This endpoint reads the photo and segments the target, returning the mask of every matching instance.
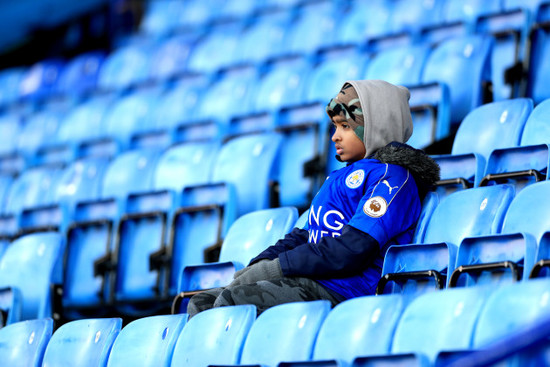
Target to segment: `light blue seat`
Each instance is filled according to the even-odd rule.
[[[527,79],[527,96],[531,97],[537,104],[550,97],[549,78],[550,73],[546,62],[550,49],[548,42],[549,27],[543,25],[550,19],[550,5],[546,3],[542,3],[539,8],[535,22],[533,31],[530,36],[530,40],[531,45],[529,57],[529,61]]]
[[[85,319],[73,321],[60,326],[54,333],[47,345],[42,366],[49,367],[64,365],[93,366],[106,366],[110,351],[113,343],[120,331],[122,326],[122,319],[118,318],[106,318],[104,319]]]
[[[326,366],[330,360],[333,366],[349,366],[355,358],[389,353],[393,338],[394,332],[405,306],[404,298],[400,295],[371,296],[359,297],[345,301],[338,305],[328,314],[319,331],[313,352],[312,361],[308,365]]]
[[[285,39],[286,32],[289,26],[290,14],[285,11],[273,11],[257,15],[254,19],[254,23],[245,30],[240,38],[239,44],[237,45],[236,60],[245,63],[257,64],[265,61],[271,57],[282,54],[286,48]]]
[[[5,366],[21,367],[38,367],[42,366],[42,361],[46,347],[52,335],[53,323],[52,319],[45,318],[19,322],[0,329],[0,358]]]
[[[139,30],[150,37],[156,37],[160,38],[173,32],[177,27],[179,18],[181,17],[186,7],[181,2],[174,0],[168,1],[147,1],[144,12],[143,18],[141,21]]]
[[[47,97],[54,94],[57,88],[57,84],[64,66],[64,62],[58,59],[46,59],[33,64],[25,73],[20,83],[19,88],[20,96],[30,100],[34,100]]]
[[[447,290],[421,295],[410,303],[403,312],[395,330],[390,356],[375,358],[379,363],[371,364],[381,366],[385,360],[390,365],[396,365],[390,363],[392,359],[402,358],[408,365],[423,366],[433,366],[438,355],[441,351],[471,349],[472,345],[472,337],[475,332],[476,323],[488,297],[491,293],[491,289],[483,287]],[[359,358],[353,366],[368,366],[368,358]]]
[[[479,186],[485,171],[486,163],[493,149],[519,146],[523,130],[527,120],[533,108],[533,100],[526,98],[509,100],[495,102],[483,105],[471,111],[464,119],[459,127],[454,140],[451,155],[442,155],[433,157],[441,168],[441,180],[449,180],[441,183],[443,191],[454,189],[451,187],[444,187],[452,184],[464,187]]]
[[[242,33],[242,25],[238,22],[233,23],[224,24],[211,28],[209,32],[203,37],[198,40],[189,57],[187,63],[187,67],[190,72],[207,73],[211,73],[236,63],[236,52],[239,40]]]
[[[13,153],[17,148],[17,143],[20,132],[21,133],[23,125],[21,117],[15,113],[5,113],[0,116],[0,128],[1,138],[0,151],[1,155]],[[5,168],[0,166],[4,172],[6,170]]]
[[[104,52],[96,51],[80,54],[68,62],[63,69],[57,84],[57,89],[63,93],[72,93],[79,94],[87,92],[96,88],[98,79],[99,72],[106,56]]]
[[[439,205],[440,199],[439,195],[435,192],[428,192],[425,197],[422,204],[422,210],[418,221],[413,239],[413,243],[423,243],[423,241],[427,226],[432,215],[436,207]]]
[[[341,23],[337,36],[337,42],[347,44],[351,43],[356,44],[361,44],[366,40],[373,37],[382,35],[392,33],[392,25],[391,21],[392,7],[389,3],[384,1],[378,2],[368,2],[354,1],[349,11],[345,14],[345,18]],[[368,17],[364,14],[371,14]]]
[[[59,113],[53,111],[43,110],[34,114],[27,119],[18,136],[17,143],[17,149],[30,157],[37,153],[38,149],[56,143],[56,138],[59,126],[60,126],[62,117]]]
[[[270,207],[270,182],[275,176],[276,159],[283,137],[277,133],[265,133],[240,136],[230,140],[223,145],[217,157],[213,170],[212,183],[222,182],[233,186],[237,196],[238,208],[238,215]],[[237,161],[234,157],[240,157]]]
[[[240,365],[256,365],[275,366],[284,361],[307,361],[311,359],[316,338],[320,328],[330,310],[330,303],[326,301],[313,301],[309,302],[297,302],[284,304],[272,307],[263,312],[257,319],[252,326],[244,344],[240,362]]]
[[[237,305],[210,309],[196,315],[185,325],[177,341],[172,358],[171,366],[186,366],[193,367],[197,366],[238,364],[241,357],[242,348],[251,327],[256,318],[256,308],[252,305]]]
[[[107,56],[99,72],[98,81],[98,88],[105,90],[122,90],[128,88],[133,85],[143,82],[148,78],[149,74],[151,60],[149,46],[139,45],[126,46],[116,49]]]
[[[4,69],[0,72],[0,105],[7,105],[19,99],[20,95],[20,85],[27,71],[26,67],[12,67]]]
[[[188,314],[181,314],[179,315],[165,315],[144,317],[131,322],[123,328],[115,340],[110,353],[107,366],[110,367],[136,365],[145,367],[150,366],[170,366],[175,345],[178,338],[187,321]]]
[[[192,46],[194,39],[188,35],[184,34],[171,37],[162,42],[157,48],[152,56],[149,74],[152,79],[161,81],[176,76],[185,72],[187,67],[187,61],[192,50]],[[181,4],[176,5],[177,2],[173,2],[167,6],[168,8],[181,6]]]
[[[252,107],[255,112],[275,111],[281,107],[301,103],[305,95],[304,90],[307,76],[311,69],[310,63],[305,59],[301,57],[284,59],[274,62],[268,64],[266,74],[262,76],[259,81],[254,102]]]
[[[519,146],[497,149],[493,150],[488,160],[483,181],[488,184],[495,182],[513,182],[518,190],[531,183],[543,180],[548,178],[548,169],[550,166],[550,147],[549,143],[550,131],[547,125],[546,117],[550,107],[550,100],[542,102],[533,109],[525,123]]]
[[[331,2],[320,2],[318,3],[306,4],[299,7],[298,16],[290,23],[286,39],[286,52],[295,54],[299,53],[306,54],[312,53],[324,47],[328,47],[335,42],[338,22],[334,16],[334,12],[341,10]]]
[[[269,246],[274,244],[292,230],[298,218],[297,209],[290,207],[282,207],[252,212],[239,217],[230,227],[224,239],[219,256],[219,262],[208,264],[189,264],[177,275],[179,280],[178,288],[180,293],[177,297],[178,305],[174,311],[180,312],[180,307],[186,309],[187,298],[197,291],[226,285],[230,283],[234,273],[247,265],[252,259]]]
[[[489,36],[477,35],[454,37],[440,43],[430,54],[427,60],[422,77],[422,84],[439,83],[445,85],[448,90],[450,98],[451,124],[457,124],[473,109],[481,105],[484,101],[484,92],[483,85],[484,81],[490,80],[489,69],[492,41]]]
[[[445,1],[439,0],[432,1],[414,0],[398,0],[392,3],[393,8],[391,21],[393,32],[401,32],[406,31],[415,34],[428,27],[435,26],[443,22]]]
[[[436,288],[445,288],[448,284],[451,275],[454,271],[458,247],[464,238],[499,233],[502,228],[504,217],[514,195],[513,187],[506,185],[477,188],[456,192],[444,198],[434,210],[427,225],[423,239],[423,244],[392,246],[387,251],[382,271],[383,276],[376,293],[401,293],[415,295],[433,289],[435,284]],[[434,278],[428,283],[425,278]]]
[[[51,317],[51,304],[52,298],[50,284],[60,280],[64,246],[64,241],[61,235],[55,232],[46,232],[27,235],[19,238],[10,244],[0,261],[0,288],[3,292],[21,294],[21,308],[18,312],[21,320],[26,320],[37,318]]]

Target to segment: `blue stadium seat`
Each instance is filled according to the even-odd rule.
[[[419,84],[421,80],[423,69],[431,50],[429,46],[424,44],[413,45],[396,49],[390,49],[379,52],[373,55],[367,66],[365,77],[367,79],[381,79],[394,84],[409,86]]]
[[[443,22],[445,1],[443,0],[426,1],[422,0],[398,0],[393,2],[392,17],[392,28],[394,32],[408,32],[414,35],[418,34],[421,29],[438,25]]]
[[[283,137],[278,132],[240,136],[230,140],[223,145],[216,159],[212,179],[213,183],[223,182],[232,185],[236,192],[238,204],[238,216],[256,210],[264,209],[270,207],[270,181],[275,178],[276,157]]]
[[[382,1],[378,2],[370,2],[354,1],[345,15],[337,32],[337,39],[338,43],[349,44],[361,44],[373,37],[393,33],[391,20],[392,6],[389,2]]]
[[[61,270],[64,246],[63,238],[59,233],[51,232],[46,232],[26,235],[12,242],[0,260],[0,293],[11,292],[17,292],[21,294],[21,301],[20,320],[26,320],[37,318],[51,317],[51,295],[50,284],[59,280]]]
[[[106,366],[110,351],[114,341],[121,329],[122,325],[122,319],[118,318],[106,318],[102,319],[83,319],[70,322],[63,325],[56,330],[47,345],[45,352],[42,366],[49,367],[64,365],[93,366]]]
[[[17,114],[4,113],[0,117],[0,131],[1,135],[0,154],[4,155],[12,153],[17,149],[17,143],[19,139],[19,134],[21,133],[23,125],[21,117]],[[5,171],[4,167],[1,169]]]
[[[227,285],[231,282],[234,272],[248,265],[251,259],[292,230],[298,218],[297,209],[289,207],[282,207],[252,212],[239,217],[230,227],[224,239],[219,257],[219,262],[210,264],[190,264],[184,267],[182,272],[177,274],[179,281],[178,287],[179,291],[178,302],[182,304],[182,308],[186,309],[187,304],[182,303],[196,291]],[[176,312],[181,311],[177,307]]]
[[[149,76],[150,65],[151,59],[150,55],[151,53],[150,46],[138,45],[129,45],[114,50],[107,56],[101,67],[98,78],[98,88],[104,90],[123,90],[137,84],[145,81]]]
[[[477,35],[469,35],[471,36],[455,37],[442,42],[431,52],[425,65],[422,80],[423,84],[438,83],[445,85],[448,89],[450,97],[451,123],[458,124],[471,110],[484,103],[484,83],[490,79],[489,70],[492,40],[489,36]]]
[[[297,302],[284,304],[272,307],[263,312],[252,325],[243,347],[240,365],[255,364],[274,366],[283,361],[307,361],[311,359],[318,331],[330,310],[330,303],[326,301],[313,301],[309,302]]]
[[[326,366],[327,361],[333,361],[339,365],[350,365],[356,357],[379,355],[389,353],[393,338],[395,329],[405,306],[404,298],[400,295],[393,295],[371,296],[359,297],[345,301],[338,305],[328,314],[319,331],[310,365]]]
[[[184,4],[177,0],[163,1],[147,1],[145,7],[144,14],[139,26],[139,31],[150,37],[154,37],[161,38],[173,32],[177,28],[179,19],[182,15],[185,9]]]
[[[281,107],[301,103],[305,95],[304,90],[307,77],[311,69],[311,64],[305,59],[301,57],[281,59],[267,64],[267,71],[261,78],[256,93],[257,93],[252,107],[255,112],[275,111]]]
[[[256,308],[252,305],[240,305],[215,308],[200,313],[193,317],[184,327],[175,346],[171,366],[185,366],[192,367],[197,366],[238,364],[241,357],[242,348],[251,327],[256,318]]]
[[[548,54],[550,50],[548,40],[548,36],[550,29],[547,25],[550,18],[550,4],[546,3],[542,3],[539,8],[533,29],[530,35],[530,43],[531,45],[529,57],[529,62],[527,72],[527,96],[531,97],[537,104],[550,97],[550,90],[548,86],[550,81],[548,64],[544,61],[548,59]]]
[[[338,21],[334,16],[335,12],[341,9],[329,1],[301,5],[298,9],[298,15],[291,23],[288,29],[285,42],[286,44],[286,52],[293,54],[310,54],[324,47],[328,47],[335,42]]]
[[[190,72],[209,73],[215,72],[219,69],[235,64],[237,59],[236,54],[238,44],[242,31],[243,25],[239,22],[223,24],[211,28],[205,35],[198,40],[187,61],[187,67]]]
[[[25,76],[27,69],[23,67],[12,67],[0,71],[0,105],[4,106],[12,103],[19,99],[20,95],[20,86],[21,82]]]
[[[505,215],[514,194],[513,187],[506,185],[499,185],[472,189],[456,192],[444,198],[434,210],[427,225],[422,244],[391,246],[386,254],[382,271],[383,276],[376,293],[395,293],[418,294],[427,290],[433,289],[434,282],[427,283],[424,279],[433,278],[437,287],[443,288],[449,283],[450,277],[454,270],[458,247],[464,238],[500,233]],[[415,277],[409,277],[410,273],[421,272]],[[417,282],[413,281],[416,277],[422,281]]]
[[[161,366],[168,366],[171,362],[175,344],[179,336],[187,321],[188,315],[186,314],[178,315],[165,315],[144,317],[131,322],[123,328],[115,340],[109,357],[107,366],[111,367],[135,365],[139,365],[144,367]]]
[[[43,99],[52,95],[57,91],[57,84],[65,64],[63,61],[55,59],[48,59],[36,63],[29,68],[26,72],[20,83],[19,90],[21,97],[31,100]]]
[[[285,39],[286,31],[289,26],[290,17],[289,12],[285,11],[261,13],[254,18],[254,23],[244,30],[237,47],[236,58],[236,62],[244,63],[259,64],[267,60],[272,57],[283,54],[286,48]]]
[[[442,182],[444,190],[447,184],[453,184],[466,187],[479,186],[485,170],[487,161],[493,149],[518,146],[520,143],[523,129],[533,108],[532,100],[525,98],[488,103],[471,111],[461,123],[454,139],[451,155],[441,155],[433,158],[441,165],[441,179],[449,181]]]
[[[171,37],[161,43],[156,49],[151,57],[150,68],[149,74],[152,79],[160,81],[168,79],[184,73],[187,69],[187,61],[192,49],[194,38],[186,34],[179,34]],[[175,5],[171,5],[167,7],[174,6]]]
[[[503,286],[495,290],[486,302],[479,316],[472,342],[475,349],[482,349],[495,342],[526,328],[535,326],[539,322],[547,319],[549,310],[548,295],[549,283],[548,279],[537,279],[525,282]],[[529,358],[535,359],[541,355],[525,354],[519,356],[514,364],[506,364],[520,366],[529,365]]]
[[[97,85],[99,72],[106,56],[104,52],[97,51],[80,54],[68,62],[63,69],[57,83],[57,88],[59,92],[67,94],[72,93],[77,95],[92,91]]]
[[[61,114],[51,111],[44,110],[34,114],[27,119],[18,136],[17,143],[17,149],[23,154],[28,156],[31,161],[40,148],[55,144],[57,134],[62,118]]]
[[[422,204],[422,210],[418,221],[413,239],[413,243],[423,243],[423,241],[427,226],[432,215],[436,207],[439,205],[440,199],[439,195],[435,192],[428,192],[425,197]]]
[[[47,345],[51,337],[53,329],[53,323],[52,319],[43,318],[45,319],[39,319],[19,322],[0,329],[0,358],[5,366],[21,367],[38,367],[42,366],[43,357]]]
[[[491,289],[486,287],[446,290],[439,292],[435,292],[422,295],[415,299],[405,308],[396,328],[391,349],[392,356],[388,357],[376,358],[379,362],[386,361],[391,365],[390,360],[399,356],[410,365],[416,365],[433,366],[438,354],[442,351],[470,349],[473,335],[475,331],[477,319],[483,308],[486,300],[491,293]],[[355,365],[367,365],[368,358],[360,358]],[[374,363],[373,365],[384,365]]]

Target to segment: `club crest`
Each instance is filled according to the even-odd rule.
[[[387,208],[387,203],[384,198],[380,196],[376,196],[366,201],[363,207],[363,212],[367,215],[374,218],[378,218],[383,216],[386,212]]]
[[[346,186],[352,189],[358,188],[363,182],[365,173],[364,172],[364,171],[360,169],[353,172],[347,176],[346,181]]]

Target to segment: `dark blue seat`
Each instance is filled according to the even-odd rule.
[[[88,92],[96,88],[97,85],[99,72],[106,56],[104,52],[97,51],[95,52],[89,52],[80,54],[68,62],[64,67],[59,78],[57,85],[57,89],[62,93],[69,94],[69,93],[80,94]]]

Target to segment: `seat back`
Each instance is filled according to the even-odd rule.
[[[70,61],[64,68],[60,76],[57,86],[58,90],[67,93],[81,93],[91,90],[97,86],[98,75],[106,56],[103,52],[94,51],[96,52],[88,52],[80,54]]]
[[[547,117],[550,112],[550,99],[549,99],[542,102],[535,107],[529,115],[524,127],[521,137],[520,146],[524,146],[540,144],[548,144],[550,135],[550,125],[549,127]]]
[[[345,301],[336,306],[328,315],[319,330],[313,354],[313,360],[340,360],[351,364],[354,359],[359,356],[380,355],[389,353],[395,328],[405,306],[403,296],[395,294],[394,295],[370,296],[359,297]]]
[[[188,314],[180,314],[178,315],[165,315],[144,317],[131,322],[123,328],[115,340],[110,353],[107,366],[110,367],[120,366],[139,365],[144,367],[161,366],[168,367],[171,363],[174,347],[179,336],[188,319]]]
[[[550,19],[549,5],[546,3],[541,3],[537,13],[535,23],[533,27],[533,31],[530,36],[530,41],[531,45],[529,57],[528,73],[527,80],[527,95],[532,98],[538,104],[546,99],[550,98],[549,77],[549,72],[547,60],[549,56],[550,48],[548,45],[549,39],[548,35],[549,31],[548,27],[542,26],[537,26],[537,24],[543,24]]]
[[[0,288],[9,287],[19,290],[22,296],[21,320],[27,320],[35,318],[51,317],[51,293],[50,286],[52,282],[60,281],[61,264],[64,244],[62,237],[59,233],[51,232],[45,232],[26,235],[15,240],[7,249],[4,255],[0,260]]]
[[[51,337],[53,328],[53,320],[49,318],[18,322],[4,327],[0,329],[0,359],[3,365],[17,367],[41,367],[46,347]]]
[[[248,265],[249,261],[267,247],[274,244],[293,228],[298,218],[298,213],[296,209],[292,207],[283,207],[256,211],[239,217],[231,226],[223,243],[220,255],[220,261],[231,261],[239,263],[244,266]]]
[[[63,365],[93,366],[106,366],[109,355],[112,345],[122,326],[122,320],[119,318],[106,318],[104,319],[85,319],[72,321],[63,325],[55,331],[46,348],[43,363],[43,367],[50,367]]]
[[[238,214],[241,215],[249,212],[266,208],[270,206],[270,180],[274,178],[275,160],[282,138],[278,133],[266,133],[264,134],[246,135],[232,139],[223,145],[214,164],[213,182],[225,182],[233,185],[236,191],[238,203]]]
[[[14,113],[10,114],[6,113],[0,116],[0,131],[1,135],[0,154],[7,154],[12,153],[16,150],[18,138],[23,126],[21,119],[18,115]]]
[[[283,361],[308,361],[311,357],[318,331],[330,310],[330,301],[312,301],[310,302],[297,302],[284,304],[272,307],[263,312],[253,324],[245,341],[240,362],[241,365],[252,364],[258,364],[274,366]]]
[[[439,82],[447,85],[450,91],[451,109],[451,122],[456,123],[460,122],[469,111],[482,104],[483,98],[482,80],[489,80],[488,70],[491,48],[491,38],[478,35],[470,35],[472,36],[454,37],[442,42],[431,52],[424,68],[422,79],[423,83]]]
[[[396,328],[391,353],[420,353],[426,355],[433,363],[439,351],[471,349],[471,343],[478,317],[490,292],[490,288],[482,287],[452,289],[424,294],[418,297],[407,306]]]
[[[152,79],[160,80],[164,80],[185,71],[187,67],[187,61],[192,50],[192,45],[194,38],[184,34],[171,37],[163,41],[155,50],[151,60],[149,74]],[[172,7],[177,6],[172,2]],[[156,2],[149,2],[149,4],[153,4]],[[170,8],[168,5],[166,8]]]
[[[122,47],[115,50],[107,56],[99,72],[98,81],[98,87],[105,90],[121,90],[137,83],[142,82],[148,78],[151,59],[149,55],[150,50],[146,47],[138,44]]]
[[[381,79],[393,84],[402,85],[414,85],[420,83],[423,70],[431,48],[427,45],[413,45],[399,48],[392,48],[376,53],[368,64],[366,72],[366,79]]]
[[[58,130],[62,120],[62,117],[60,113],[54,111],[42,110],[30,116],[23,126],[17,141],[17,149],[31,156],[35,154],[39,148],[47,146],[56,143]]]
[[[182,330],[175,347],[171,366],[189,366],[187,367],[214,365],[235,365],[239,363],[244,342],[252,325],[256,318],[256,309],[254,305],[238,305],[233,306],[213,308],[200,313],[191,319]]]

